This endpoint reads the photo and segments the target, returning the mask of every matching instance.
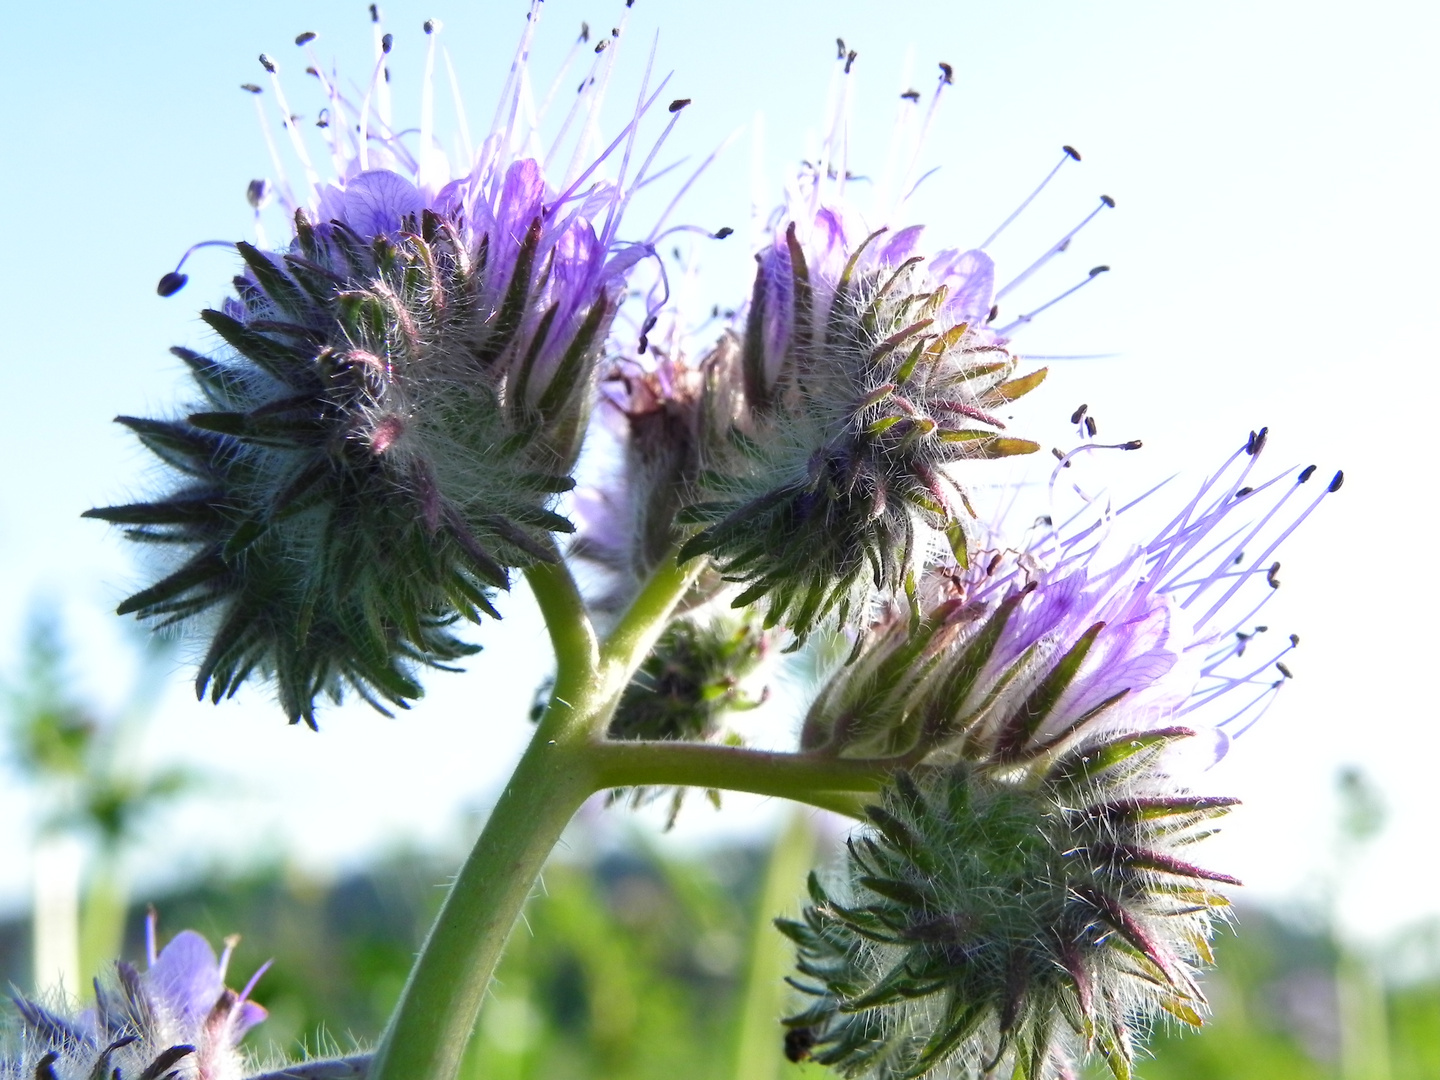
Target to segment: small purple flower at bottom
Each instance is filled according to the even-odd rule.
[[[204,937],[192,930],[182,931],[156,955],[154,912],[147,923],[147,969],[142,972],[124,960],[115,962],[113,979],[95,979],[95,1006],[72,1016],[17,995],[13,999],[21,1021],[18,1042],[0,1051],[0,1077],[33,1077],[37,1080],[67,1080],[94,1077],[128,1080],[179,1076],[195,1080],[239,1080],[247,1074],[247,1062],[238,1045],[248,1030],[266,1018],[266,1010],[248,997],[270,963],[262,964],[239,993],[224,985],[228,964],[238,938],[228,938],[219,958]]]

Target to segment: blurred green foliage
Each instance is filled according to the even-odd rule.
[[[682,859],[662,859],[638,840],[617,847],[584,837],[548,868],[506,955],[466,1063],[465,1080],[759,1080],[814,1080],[825,1071],[784,1061],[778,1022],[761,1061],[737,1062],[746,978],[760,952],[786,949],[759,910],[768,852],[733,847]],[[326,884],[277,866],[191,888],[159,901],[162,938],[191,926],[217,941],[234,931],[243,934],[229,982],[238,986],[265,958],[277,959],[255,993],[272,1015],[251,1037],[252,1049],[264,1056],[350,1052],[376,1038],[441,897],[449,862],[399,853],[366,870]],[[1238,933],[1223,932],[1216,947],[1220,966],[1206,979],[1215,1014],[1200,1034],[1159,1031],[1138,1074],[1146,1080],[1406,1080],[1440,1077],[1440,978],[1377,989],[1367,1039],[1383,1041],[1359,1060],[1343,1051],[1357,1001],[1343,950],[1324,932],[1251,910],[1240,916]],[[127,955],[140,957],[143,912],[129,918]],[[0,972],[20,984],[22,971]],[[576,852],[603,850],[585,861]]]

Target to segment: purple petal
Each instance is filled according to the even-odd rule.
[[[930,273],[938,281],[948,286],[950,293],[945,308],[957,322],[964,321],[974,325],[981,322],[987,317],[993,301],[994,283],[994,266],[989,256],[979,249],[963,252],[948,251],[937,255],[930,265]]]
[[[249,1000],[241,1003],[233,1020],[232,1039],[237,1043],[248,1030],[267,1018],[268,1012],[265,1008]]]
[[[387,170],[372,170],[358,174],[345,188],[338,217],[354,231],[367,238],[398,232],[406,215],[420,215],[425,207],[424,199],[416,187],[403,177]]]
[[[545,189],[544,180],[537,162],[528,158],[514,162],[507,170],[495,211],[496,225],[502,249],[508,252],[517,251],[532,222],[541,215]]]
[[[186,929],[173,938],[160,953],[155,964],[145,974],[144,978],[152,992],[172,1009],[188,1020],[204,1019],[219,999],[224,989],[215,952],[202,935]]]
[[[914,255],[917,246],[925,227],[921,225],[915,225],[900,230],[892,235],[880,248],[876,261],[881,265],[897,266]]]

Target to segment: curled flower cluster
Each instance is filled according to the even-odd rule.
[[[246,270],[235,281],[237,296],[202,316],[224,344],[213,356],[175,349],[191,369],[202,399],[181,419],[120,418],[171,470],[173,489],[150,501],[92,510],[90,515],[124,526],[131,538],[180,553],[179,565],[119,607],[163,626],[205,615],[210,643],[196,677],[197,692],[219,701],[255,674],[272,677],[290,720],[315,724],[315,699],[352,689],[375,705],[403,706],[422,693],[414,668],[443,665],[477,649],[452,632],[456,620],[496,616],[491,591],[508,587],[511,569],[557,558],[550,534],[572,528],[552,504],[567,489],[590,409],[595,373],[630,270],[651,249],[617,239],[624,206],[645,177],[600,179],[601,164],[622,146],[627,165],[639,123],[661,91],[644,97],[619,137],[574,175],[558,181],[538,158],[522,155],[517,113],[528,89],[526,62],[537,3],[509,80],[507,117],[474,155],[452,168],[430,132],[428,88],[419,154],[410,153],[378,106],[388,34],[372,86],[358,106],[313,66],[326,95],[325,126],[337,176],[321,184],[292,120],[285,125],[310,178],[309,199],[298,199],[282,184],[282,199],[293,212],[293,239],[276,252],[237,243]],[[598,109],[593,71],[575,108]],[[162,282],[162,293],[184,284],[177,271]],[[433,69],[435,26],[427,24]]]
[[[908,228],[883,243],[882,233],[851,241],[828,210],[816,219],[809,255],[792,221],[781,243],[762,254],[744,336],[725,340],[719,348],[739,350],[745,408],[701,480],[710,499],[692,508],[689,516],[705,526],[681,550],[682,559],[710,553],[726,576],[747,585],[736,605],[767,599],[770,624],[783,623],[802,637],[832,612],[842,624],[865,617],[874,598],[904,591],[927,561],[928,532],[963,545],[964,489],[948,468],[958,462],[1035,452],[1039,444],[999,434],[1005,425],[993,411],[1035,388],[1045,376],[1043,369],[1012,379],[1017,362],[982,326],[991,304],[993,273],[984,252],[948,253],[929,261],[912,253],[920,230]]]
[[[1278,656],[1237,670],[1252,619],[1277,586],[1274,547],[1342,481],[1339,473],[1299,515],[1286,519],[1279,512],[1313,476],[1313,466],[1251,487],[1248,480],[1266,440],[1262,430],[1147,544],[1114,557],[1107,534],[1116,516],[1092,504],[1060,528],[1046,523],[1022,548],[984,550],[967,568],[938,569],[927,582],[925,615],[917,627],[903,610],[884,617],[853,663],[839,672],[812,706],[801,741],[813,753],[893,760],[901,769],[880,805],[868,810],[872,830],[851,844],[845,879],[831,887],[816,879],[803,921],[780,924],[799,946],[800,988],[817,1001],[790,1019],[790,1047],[855,1076],[988,1075],[1065,1076],[1080,1057],[1095,1049],[1118,1077],[1128,1077],[1137,1038],[1161,1012],[1198,1027],[1205,1007],[1192,969],[1206,958],[1212,915],[1226,904],[1212,887],[1235,879],[1202,869],[1181,856],[1234,801],[1189,793],[1167,748],[1199,734],[1176,721],[1257,684],[1261,693],[1209,728],[1219,753],[1231,725],[1245,726],[1290,673]]]
[[[799,988],[819,1000],[788,1020],[788,1044],[849,1076],[916,1078],[924,1075],[1049,1077],[1068,1074],[1073,1061],[1091,1048],[1099,1051],[1117,1077],[1127,1077],[1134,1052],[1134,1027],[1159,1010],[1197,1027],[1203,1002],[1191,965],[1207,958],[1212,910],[1227,903],[1212,887],[1235,879],[1198,868],[1175,854],[1234,800],[1198,798],[1159,782],[1154,767],[1164,745],[1182,734],[1174,729],[1094,741],[1060,756],[1042,773],[1019,783],[963,761],[918,779],[902,772],[882,805],[870,808],[871,831],[850,844],[848,890],[835,896],[812,874],[811,905],[800,922],[780,921],[780,928],[799,945]]]
[[[246,1061],[238,1045],[248,1030],[265,1018],[267,1012],[248,997],[266,967],[262,967],[239,993],[225,987],[226,969],[236,940],[229,940],[219,959],[205,938],[191,930],[182,931],[156,955],[153,914],[149,925],[148,967],[142,972],[122,960],[116,962],[112,978],[95,981],[96,1006],[73,1016],[18,996],[13,999],[21,1022],[15,1045],[0,1055],[0,1077],[46,1080],[79,1080],[99,1077],[117,1080],[159,1080],[163,1077],[192,1076],[200,1080],[238,1080],[247,1075]]]

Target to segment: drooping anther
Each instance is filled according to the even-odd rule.
[[[1062,149],[1067,156],[1076,161],[1082,160],[1080,154],[1076,149],[1069,145],[1063,145]]]
[[[368,7],[369,12],[372,23],[378,23],[380,20],[379,12],[377,4],[372,3]]]
[[[387,33],[381,37],[381,44],[382,52],[387,55],[391,52],[393,45],[393,34]]]
[[[1299,641],[1300,640],[1298,634],[1293,633],[1289,635],[1292,648],[1298,647]]]
[[[953,66],[945,62],[940,62],[938,66],[941,72],[941,80],[944,85],[949,85],[953,84]]]
[[[986,321],[987,324],[994,322],[999,313],[999,308],[998,304],[993,304],[989,312]]]
[[[844,38],[836,37],[837,54],[836,59],[839,60],[844,60],[846,53],[846,48],[843,39]]]
[[[188,281],[188,275],[178,272],[169,272],[162,276],[157,286],[157,294],[162,297],[170,297],[179,291]]]
[[[851,50],[846,54],[844,69],[844,73],[848,75],[851,71],[854,62],[858,55],[857,51]]]
[[[194,244],[183,253],[174,270],[162,276],[157,286],[157,293],[162,297],[172,296],[188,283],[188,276],[181,271],[188,258],[197,250],[206,247],[221,247],[234,248],[234,244],[228,241],[210,240]]]
[[[1096,436],[1098,429],[1096,422],[1092,416],[1085,416],[1084,421],[1085,429],[1088,437],[1093,438]]]
[[[1258,432],[1251,431],[1246,447],[1246,453],[1250,456],[1256,456],[1262,451],[1266,443],[1268,435],[1268,426],[1263,426]]]
[[[1116,204],[1115,200],[1109,195],[1102,194],[1100,198],[1107,208],[1114,208]]]
[[[1268,569],[1266,575],[1267,584],[1273,589],[1279,588],[1280,583],[1278,577],[1278,573],[1280,569],[1281,563],[1276,560]]]
[[[1286,679],[1292,679],[1293,675],[1289,668],[1282,662],[1276,661],[1275,666]]]
[[[423,24],[423,29],[426,35],[431,35],[442,28],[438,20],[432,19],[427,19]]]
[[[272,60],[265,54],[261,53],[258,58],[260,63],[267,73],[272,74],[276,74],[276,67]]]

